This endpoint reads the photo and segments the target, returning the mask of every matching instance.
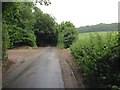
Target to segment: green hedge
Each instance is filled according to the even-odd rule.
[[[116,32],[109,32],[105,33],[96,33],[84,34],[80,34],[79,40],[76,41],[71,47],[72,54],[75,58],[79,69],[81,69],[84,77],[87,82],[88,86],[91,87],[97,87],[114,88],[119,88],[120,86],[120,52],[120,46],[118,44],[118,33]]]
[[[33,31],[28,29],[27,31],[27,28],[23,29],[20,27],[18,27],[14,25],[9,25],[8,28],[9,26],[8,30],[9,36],[10,41],[8,49],[9,48],[13,48],[19,46],[25,45],[34,46],[36,45],[36,41],[35,43],[36,39],[36,38]]]
[[[6,24],[2,24],[2,60],[7,60],[7,49],[9,44],[9,40],[7,28],[8,28]]]

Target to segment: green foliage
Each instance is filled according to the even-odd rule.
[[[3,45],[2,50],[2,58],[4,61],[7,60],[7,55],[6,51],[8,47],[9,41],[8,33],[7,30],[8,28],[6,24],[2,24],[2,47]]]
[[[92,33],[80,34],[79,38],[71,47],[71,49],[72,53],[76,60],[78,66],[82,71],[84,76],[88,82],[88,84],[92,87],[102,87],[113,88],[111,87],[115,85],[119,87],[120,87],[120,83],[119,85],[120,79],[120,69],[119,71],[120,65],[120,46],[118,44],[118,33],[116,32],[108,32],[104,33],[103,32],[99,33]]]
[[[58,35],[58,46],[62,48],[69,48],[71,44],[75,41],[77,34],[77,29],[76,31],[75,27],[71,22],[67,21],[66,22],[62,22],[59,26]]]
[[[36,21],[34,25],[35,34],[37,39],[37,42],[36,42],[38,46],[42,46],[40,45],[44,44],[42,45],[47,44],[54,44],[58,42],[56,41],[57,39],[56,24],[56,23],[53,17],[48,14],[44,14],[41,10],[36,7],[35,8],[35,13],[34,11]]]
[[[65,27],[64,34],[64,39],[63,44],[64,42],[64,47],[66,48],[70,47],[70,46],[76,38],[76,33],[74,28],[67,27],[66,29]]]
[[[50,0],[34,0],[37,2],[35,3],[40,3],[40,5],[46,5],[47,6],[51,4]]]
[[[34,20],[34,16],[32,11],[34,4],[31,2],[2,2],[2,26],[3,24],[2,32],[3,30],[2,35],[2,50],[3,48],[2,53],[2,59],[5,60],[6,60],[7,56],[7,52],[6,52],[8,48],[11,48],[19,46],[26,45],[34,46],[36,45],[35,43],[36,39],[33,31]]]
[[[31,46],[35,46],[36,44],[35,43],[36,39],[34,35],[34,33],[31,29],[31,31],[29,30],[25,30],[20,27],[18,27],[14,25],[13,26],[12,25],[8,26],[9,28],[8,32],[9,30],[9,35],[10,41],[9,48],[14,48],[14,47],[26,45]]]
[[[11,48],[19,46],[26,45],[35,46],[35,40],[36,42],[35,36],[33,30],[34,20],[34,16],[32,11],[33,7],[34,6],[32,2],[4,2],[3,5],[3,24],[6,24],[7,26],[8,27],[6,32],[8,32],[8,36],[10,40],[8,41],[10,41],[8,47],[9,48]],[[3,30],[4,32],[4,27]]]
[[[9,41],[8,47],[6,48],[12,48],[25,45],[34,46],[36,46],[36,43],[39,47],[42,43],[57,43],[57,36],[58,32],[56,30],[56,23],[53,17],[48,14],[45,14],[31,2],[3,2],[2,9],[3,13],[3,24],[6,24],[7,28],[8,27],[6,32],[8,33]],[[41,0],[43,2],[47,2],[49,1],[45,1]]]
[[[90,26],[80,27],[78,29],[79,32],[82,33],[90,32],[94,32],[107,31],[118,31],[118,23],[106,24],[101,23],[99,24]]]

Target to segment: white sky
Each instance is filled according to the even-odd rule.
[[[77,27],[89,25],[93,25],[101,23],[113,23],[118,22],[118,3],[120,0],[50,0],[52,4],[48,6],[40,5],[39,4],[37,5],[44,13],[48,13],[55,17],[57,22],[60,23],[63,21],[70,21]]]

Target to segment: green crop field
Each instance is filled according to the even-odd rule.
[[[80,33],[79,35],[79,39],[89,39],[90,35],[94,35],[98,34],[103,37],[101,38],[103,38],[107,35],[110,34],[108,35],[112,35],[112,37],[117,35],[118,33],[118,31],[111,31],[107,32],[103,31],[105,32],[94,32],[84,33]]]
[[[118,45],[118,32],[116,31],[117,32],[113,31],[115,32],[97,32],[87,33],[79,34],[78,36],[78,40],[74,43],[73,44],[70,48],[71,48],[72,54],[76,60],[78,67],[78,68],[82,70],[83,75],[86,79],[87,83],[88,82],[89,86],[94,87],[103,87],[116,88],[120,87],[120,83],[119,85],[120,79],[120,70],[117,68],[120,68],[119,55],[120,55],[119,50],[120,52],[120,47]],[[91,82],[93,83],[89,83],[89,82],[93,81]]]

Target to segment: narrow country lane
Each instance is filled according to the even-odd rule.
[[[41,51],[35,55],[31,56],[30,56],[27,58],[25,58],[30,60],[27,60],[14,70],[8,74],[3,76],[3,87],[6,88],[64,88],[64,84],[62,76],[62,74],[58,58],[56,54],[56,50],[55,47],[47,47],[45,48]]]

